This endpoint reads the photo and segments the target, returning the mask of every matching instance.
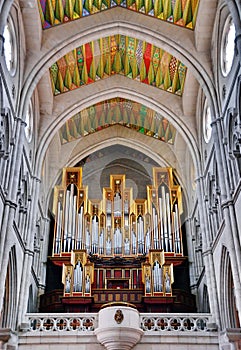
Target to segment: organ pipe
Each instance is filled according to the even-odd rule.
[[[103,188],[103,200],[92,201],[88,199],[87,188],[81,186],[82,174],[78,168],[72,168],[70,177],[66,168],[63,178],[63,187],[59,186],[55,191],[56,198],[55,203],[56,220],[53,249],[53,254],[60,255],[70,253],[75,250],[86,249],[88,253],[105,255],[120,254],[130,255],[147,254],[150,249],[162,249],[169,254],[182,254],[182,244],[180,223],[180,214],[178,208],[182,208],[180,187],[173,184],[172,170],[168,168],[154,168],[153,176],[154,182],[149,188],[146,199],[132,200],[132,189],[125,188],[125,175],[111,175],[111,188]],[[175,205],[170,198],[170,193],[175,196]],[[57,195],[61,190],[62,199]],[[89,208],[95,208],[91,214]],[[82,194],[77,197],[77,193]]]
[[[166,199],[167,215],[167,226],[168,230],[169,244],[169,251],[172,252],[172,238],[171,223],[170,206],[170,198],[169,193],[166,193]]]
[[[164,240],[163,225],[163,213],[162,209],[163,207],[162,202],[162,198],[159,198],[159,208],[160,224],[160,243],[161,249],[164,249]]]

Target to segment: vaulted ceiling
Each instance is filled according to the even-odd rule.
[[[200,0],[193,0],[189,1],[185,0],[158,0],[156,1],[150,0],[87,0],[83,1],[77,0],[38,0],[40,15],[43,29],[49,28],[49,27],[61,24],[87,16],[109,9],[113,7],[120,6],[130,10],[138,12],[166,21],[182,26],[193,29],[195,25],[199,1]]]
[[[110,146],[118,145],[135,149],[150,157],[158,164],[174,167],[178,176],[185,187],[185,178],[192,164],[197,171],[200,162],[199,143],[200,120],[197,115],[198,97],[202,91],[207,94],[212,95],[211,44],[211,30],[216,6],[210,6],[207,0],[40,0],[35,0],[34,7],[28,0],[22,0],[21,4],[25,29],[27,54],[26,59],[27,63],[24,78],[24,94],[28,100],[33,90],[37,85],[39,98],[40,114],[38,134],[36,171],[40,173],[44,162],[49,168],[49,179],[53,184],[63,166],[73,166],[92,153]],[[189,166],[184,165],[188,160]]]

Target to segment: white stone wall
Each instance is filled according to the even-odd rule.
[[[144,350],[148,349],[153,350],[206,350],[218,350],[219,348],[217,335],[211,333],[207,335],[199,334],[198,333],[189,335],[181,333],[168,335],[168,333],[164,334],[156,334],[156,332],[151,332],[147,335],[144,335],[139,343],[133,347],[133,350]],[[59,335],[54,336],[51,334],[45,336],[37,335],[28,337],[26,336],[21,336],[19,340],[19,350],[52,350],[57,348],[60,350],[105,350],[104,346],[98,343],[95,335],[71,335],[67,333],[61,336]]]

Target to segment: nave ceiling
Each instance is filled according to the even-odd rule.
[[[189,170],[184,168],[194,165],[196,172],[200,172],[200,132],[201,124],[197,109],[203,92],[209,97],[214,93],[210,63],[211,31],[215,9],[213,2],[211,7],[207,0],[179,1],[112,2],[98,1],[91,2],[65,1],[35,1],[33,5],[30,1],[21,0],[20,5],[22,10],[26,39],[26,66],[24,77],[23,101],[28,101],[36,85],[38,92],[40,115],[37,133],[38,137],[36,161],[36,172],[40,174],[44,158],[49,164],[48,177],[49,185],[53,186],[63,166],[73,166],[96,150],[117,144],[136,149],[149,156],[160,165],[173,166],[185,188]],[[20,107],[24,112],[27,104],[23,103]]]

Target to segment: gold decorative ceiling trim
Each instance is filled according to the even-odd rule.
[[[135,80],[181,96],[183,91],[186,73],[187,69],[185,65],[172,55],[164,50],[144,41],[118,34],[96,40],[80,46],[68,53],[51,66],[50,71],[53,93],[54,95],[73,90],[80,87],[111,76],[112,75],[119,74]]]
[[[179,26],[185,27],[190,29],[194,29],[198,10],[199,0],[38,0],[39,10],[43,29],[45,29],[74,20],[84,17],[118,6],[153,17],[172,23]]]
[[[170,144],[174,144],[176,132],[176,130],[172,124],[165,118],[153,110],[139,103],[120,98],[115,98],[113,99],[107,100],[89,107],[76,114],[65,123],[61,128],[59,132],[61,143],[64,144],[73,141],[111,126],[118,124],[131,129],[142,134]]]

